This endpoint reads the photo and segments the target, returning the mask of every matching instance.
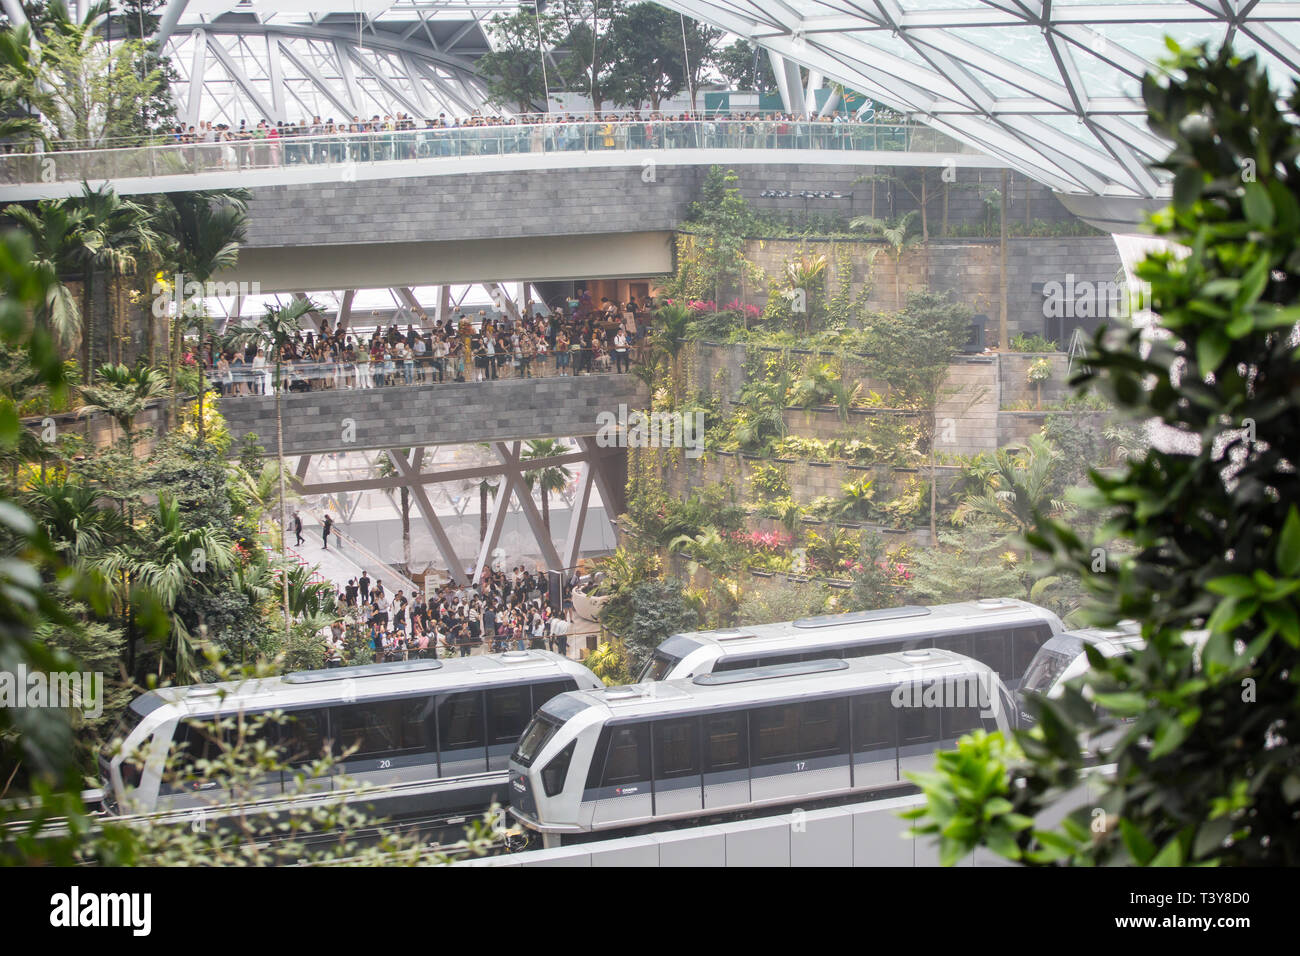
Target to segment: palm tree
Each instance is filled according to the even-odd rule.
[[[112,417],[127,439],[131,441],[135,416],[153,400],[164,397],[170,392],[164,371],[149,367],[141,361],[133,370],[121,364],[101,366],[98,371],[99,380],[97,384],[81,387],[80,392],[87,403],[79,413],[104,412]]]
[[[112,360],[112,343],[116,333],[114,295],[119,276],[135,269],[138,257],[154,253],[160,241],[151,224],[152,215],[145,207],[121,197],[107,183],[94,191],[83,182],[82,195],[74,201],[83,214],[78,233],[80,245],[79,258],[83,267],[83,364],[89,381],[93,383],[95,374],[93,292],[94,279],[97,273],[105,270],[110,278],[108,301],[108,360]]]
[[[280,553],[287,564],[287,530],[285,498],[285,468],[281,382],[284,349],[301,329],[301,320],[303,316],[320,308],[308,297],[292,300],[285,306],[268,306],[260,326],[240,330],[233,339],[242,345],[252,341],[270,350],[273,358],[273,383],[277,436],[278,487],[278,506],[277,523],[280,530]],[[291,621],[288,578],[282,575],[282,597],[286,642],[291,639]]]
[[[914,209],[898,219],[892,225],[887,221],[869,216],[857,217],[850,221],[850,229],[857,230],[862,229],[881,236],[890,247],[895,262],[894,279],[896,309],[903,309],[903,301],[900,282],[901,258],[903,252],[916,246],[918,239],[911,231],[918,214]]]
[[[33,209],[19,205],[9,205],[4,211],[31,239],[33,246],[32,268],[39,274],[48,290],[43,307],[38,311],[37,319],[45,322],[64,348],[69,348],[81,330],[82,317],[74,296],[61,277],[77,270],[81,249],[80,231],[86,213],[68,200],[43,200]]]
[[[679,356],[686,343],[690,320],[689,310],[683,303],[671,303],[661,307],[656,314],[663,324],[654,334],[653,344],[657,350],[668,358],[674,406],[679,396],[680,376]]]
[[[991,470],[985,475],[985,490],[966,497],[959,505],[953,517],[955,524],[966,524],[984,518],[1003,530],[1023,534],[1033,528],[1038,514],[1059,514],[1068,507],[1064,500],[1053,496],[1056,486],[1056,470],[1060,452],[1042,435],[1036,434],[1029,438],[1023,450],[999,449],[994,456]]]
[[[800,294],[803,299],[803,311],[805,318],[805,331],[811,334],[813,321],[814,304],[820,301],[828,261],[825,254],[802,255],[798,258],[786,262],[784,270],[787,294],[791,295]]]
[[[43,137],[43,129],[31,99],[37,89],[37,60],[32,55],[34,47],[29,24],[15,24],[11,22],[6,30],[0,34],[0,117],[0,139],[18,143]]]
[[[208,569],[223,570],[231,567],[236,561],[233,544],[224,532],[209,525],[184,528],[179,503],[163,492],[159,497],[140,547],[120,546],[101,559],[101,568],[109,577],[120,576],[124,581],[133,582],[132,593],[138,588],[158,602],[170,625],[170,638],[177,681],[192,682],[198,677],[195,641],[179,611],[186,595],[209,589],[203,581]],[[164,668],[160,657],[159,676]]]
[[[403,548],[404,560],[408,573],[410,572],[412,557],[411,551],[410,518],[411,503],[409,486],[404,484],[399,488],[401,504],[400,508],[403,533]],[[381,478],[396,477],[401,474],[389,454],[385,451],[376,463],[376,475]],[[409,461],[410,457],[410,448],[395,450],[392,454],[400,455]],[[424,452],[422,448],[418,459],[413,466],[418,474],[422,466]]]
[[[572,472],[564,466],[550,466],[523,472],[523,479],[530,492],[536,487],[540,488],[543,523],[549,534],[549,494],[562,492],[572,477]],[[525,450],[520,457],[524,460],[541,459],[559,456],[567,451],[566,445],[560,439],[540,439],[527,442]]]
[[[244,190],[222,191],[199,191],[164,194],[157,208],[158,230],[166,238],[167,250],[165,260],[177,275],[181,288],[175,289],[177,316],[173,330],[170,369],[173,389],[180,358],[186,306],[184,294],[185,279],[205,284],[218,272],[234,266],[238,257],[239,245],[246,236],[248,192]],[[197,312],[199,338],[198,353],[201,368],[206,335],[206,311],[200,302]],[[202,377],[198,399],[199,442],[204,441],[204,423],[203,404],[208,382]]]

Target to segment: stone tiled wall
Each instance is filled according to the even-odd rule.
[[[685,220],[708,166],[658,164],[649,183],[640,162],[626,166],[481,173],[382,180],[256,187],[252,191],[247,246],[257,247],[495,238],[668,230]],[[809,201],[807,212],[844,217],[873,214],[883,218],[900,215],[917,205],[906,190],[876,182],[874,205],[871,184],[857,180],[896,169],[847,164],[841,165],[783,164],[736,164],[742,193],[756,209],[784,213],[801,223],[805,214],[805,200],[761,197],[767,189],[854,192],[852,201]],[[984,221],[984,207],[978,189],[952,189],[949,196],[948,220],[952,227]],[[1030,184],[1032,218],[1064,220],[1072,217],[1043,186]],[[934,197],[928,204],[932,234],[938,234],[942,214],[938,169],[928,170]],[[1000,171],[959,169],[959,181],[982,178],[991,186],[1000,181]],[[1024,179],[1013,174],[1012,197],[1023,197]],[[903,169],[902,175],[919,183],[919,170]]]
[[[847,241],[751,240],[746,255],[770,275],[781,274],[786,261],[805,251],[825,254],[834,261],[827,273],[838,283],[839,265],[847,255],[852,264],[852,281],[856,290],[871,282],[865,305],[868,310],[892,310],[904,303],[909,292],[925,290],[950,291],[976,313],[986,315],[986,343],[997,345],[1000,302],[1000,256],[998,239],[932,239],[928,248],[920,246],[905,250],[897,261],[884,241]],[[1112,282],[1121,264],[1113,241],[1108,235],[1055,238],[1012,238],[1008,240],[1007,287],[1009,335],[1047,333],[1042,285],[1055,281],[1064,284],[1071,273],[1077,281]],[[767,290],[755,290],[746,299],[762,308]]]
[[[619,404],[642,408],[648,399],[642,382],[630,375],[603,374],[590,376],[456,383],[361,390],[328,390],[282,396],[285,448],[288,455],[334,451],[594,435],[598,430],[597,414],[605,410],[617,413]],[[224,401],[222,408],[236,447],[246,432],[256,432],[263,447],[273,453],[276,440],[275,397],[258,396]]]

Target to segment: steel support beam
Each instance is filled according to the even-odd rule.
[[[436,545],[446,564],[448,575],[454,583],[460,583],[465,577],[453,546],[429,498],[416,463],[422,459],[424,448],[413,448],[409,458],[392,449],[386,453],[403,478],[427,527],[434,539]]]

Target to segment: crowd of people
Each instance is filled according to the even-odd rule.
[[[301,331],[284,347],[281,357],[281,388],[296,391],[493,380],[501,378],[627,372],[645,348],[656,303],[650,298],[618,304],[603,298],[597,306],[586,290],[543,314],[528,304],[519,320],[489,316],[485,309],[473,318],[460,312],[425,327],[408,324],[404,333],[395,322],[386,329],[378,325],[370,333],[334,326],[324,319],[321,329]],[[204,359],[211,378],[223,396],[270,393],[274,360],[263,349],[251,344],[217,351],[215,365],[206,349]]]
[[[171,142],[183,145],[210,144],[210,149],[194,151],[206,165],[233,168],[309,163],[369,162],[441,156],[613,149],[675,148],[806,148],[829,149],[875,148],[875,130],[842,114],[806,117],[791,113],[750,111],[746,112],[660,113],[635,110],[618,112],[532,114],[518,117],[482,116],[416,119],[407,114],[322,120],[320,116],[295,122],[241,121],[237,127],[212,121],[172,129]]]
[[[470,585],[444,584],[427,602],[422,592],[386,594],[382,582],[374,582],[365,570],[338,593],[335,618],[326,643],[326,666],[339,668],[346,660],[359,661],[369,656],[376,662],[459,656],[465,657],[476,651],[497,653],[510,650],[545,649],[567,656],[573,609],[569,596],[573,581],[563,583],[565,597],[560,608],[552,608],[547,599],[547,581],[541,573],[534,574],[518,566],[509,572],[485,570],[477,583]]]

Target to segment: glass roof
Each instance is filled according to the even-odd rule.
[[[666,6],[755,42],[828,78],[942,127],[966,143],[1020,168],[1031,166],[1045,184],[1064,193],[1155,198],[1166,195],[1168,182],[1148,170],[1148,153],[1155,148],[1140,100],[1140,75],[1160,69],[1167,35],[1186,46],[1201,42],[1215,48],[1231,34],[1241,53],[1256,53],[1276,84],[1288,91],[1300,72],[1300,2],[1216,3],[1181,0],[995,0],[900,0],[864,3],[859,0],[657,0]],[[1047,22],[1039,22],[1046,5]]]

